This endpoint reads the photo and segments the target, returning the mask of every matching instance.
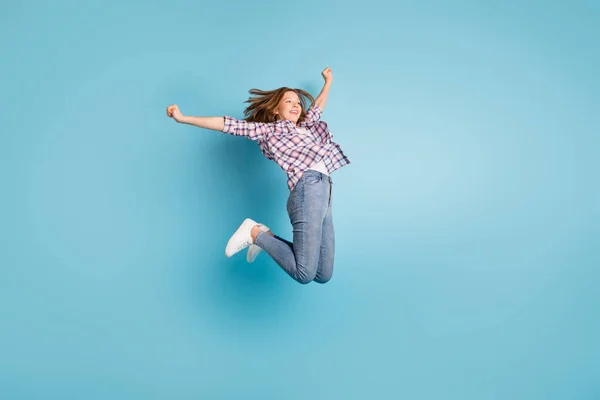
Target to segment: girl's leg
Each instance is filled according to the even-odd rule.
[[[265,250],[284,271],[298,282],[305,284],[314,280],[317,275],[317,268],[321,251],[321,245],[323,222],[327,213],[329,198],[329,181],[326,176],[318,172],[310,170],[306,171],[291,193],[287,204],[287,208],[293,230],[293,244],[279,238],[262,232],[257,235],[255,243]]]
[[[320,254],[315,282],[320,283],[326,283],[331,279],[333,272],[334,261],[335,243],[334,228],[332,216],[331,205],[330,203],[326,217],[323,223],[322,232],[322,238],[320,250]]]

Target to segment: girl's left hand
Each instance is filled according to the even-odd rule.
[[[331,68],[327,67],[322,71],[322,75],[326,82],[331,82],[333,78],[332,76],[332,72]]]
[[[175,104],[168,106],[166,112],[167,116],[174,119],[178,123],[182,121],[184,116],[183,116],[178,107],[176,104]]]

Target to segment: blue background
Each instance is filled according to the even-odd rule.
[[[600,399],[600,325],[599,300],[600,233],[599,134],[600,7],[597,2],[423,2],[371,1],[349,6],[346,2],[98,1],[4,2],[0,19],[1,199],[0,266],[0,399]],[[166,106],[176,102],[187,115],[241,115],[250,88],[300,87],[318,95],[325,66],[333,68],[334,82],[324,117],[352,164],[334,173],[334,219],[336,226],[336,271],[330,284],[302,286],[288,278],[265,253],[249,266],[241,253],[228,260],[223,253],[229,236],[246,216],[265,223],[284,237],[292,236],[285,208],[288,193],[284,173],[250,141],[175,123],[164,115]]]

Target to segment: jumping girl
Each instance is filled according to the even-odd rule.
[[[276,162],[287,174],[287,182],[290,192],[287,202],[287,210],[293,230],[293,243],[271,233],[269,227],[246,218],[230,239],[225,250],[226,256],[229,257],[248,247],[247,261],[252,262],[261,250],[265,250],[282,269],[295,280],[303,284],[311,282],[325,283],[331,279],[333,271],[335,242],[331,203],[332,197],[332,172],[350,163],[339,145],[335,143],[326,123],[320,119],[325,107],[332,82],[332,71],[327,67],[322,73],[325,83],[316,100],[305,90],[283,87],[269,91],[253,89],[248,92],[253,96],[246,101],[249,105],[244,112],[245,120],[239,120],[230,116],[218,117],[198,117],[182,115],[177,105],[167,106],[166,114],[177,122],[247,138],[256,141],[265,157]]]

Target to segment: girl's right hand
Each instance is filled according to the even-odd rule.
[[[322,71],[322,75],[326,83],[331,83],[333,78],[331,68],[327,67]]]
[[[183,115],[176,104],[168,106],[166,112],[168,117],[172,118],[177,122],[181,122],[184,116]]]

